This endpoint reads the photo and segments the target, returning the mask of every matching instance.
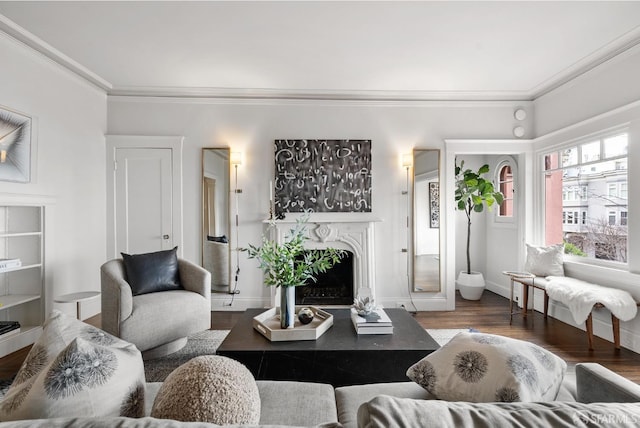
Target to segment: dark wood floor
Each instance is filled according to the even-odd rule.
[[[541,313],[530,314],[526,319],[519,315],[513,317],[513,325],[509,325],[508,299],[486,291],[480,301],[467,301],[456,296],[456,310],[449,312],[418,312],[414,317],[425,328],[473,328],[482,332],[502,335],[529,341],[544,347],[562,358],[569,363],[588,362],[597,362],[637,383],[640,383],[640,354],[624,349],[616,350],[613,344],[600,338],[595,338],[593,351],[588,351],[586,333],[553,318],[544,319]],[[0,359],[0,379],[8,378],[15,374],[29,351],[27,347],[10,355]],[[212,329],[231,329],[242,312],[212,312]],[[100,326],[100,315],[87,320],[91,325]]]

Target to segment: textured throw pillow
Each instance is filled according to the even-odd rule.
[[[556,398],[566,370],[566,363],[558,357],[535,344],[501,336],[479,333],[459,333],[449,342],[408,369],[407,376],[439,399],[451,401],[485,402],[550,401]]]
[[[240,363],[224,356],[202,356],[194,358],[177,368],[169,375],[160,388],[153,404],[151,416],[156,418],[189,421],[207,422],[221,425],[232,424],[259,424],[261,404],[256,382],[250,371]]]
[[[133,345],[55,310],[44,325],[44,331],[29,353],[0,406],[0,421],[62,417],[86,417],[119,416],[144,417],[144,399],[145,385],[144,368],[140,351]]]
[[[177,254],[177,246],[171,250],[160,251],[151,253],[132,255],[121,253],[123,261],[127,281],[131,287],[133,296],[138,295],[156,292],[182,289],[179,278]]]
[[[527,255],[524,270],[537,276],[543,277],[550,276],[564,276],[564,267],[563,262],[564,244],[558,244],[546,247],[533,246],[526,243],[527,251]]]

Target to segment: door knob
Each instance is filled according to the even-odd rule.
[[[165,240],[167,240],[171,237],[167,234],[166,234],[161,237]]]

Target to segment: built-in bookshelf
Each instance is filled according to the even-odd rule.
[[[46,206],[37,204],[27,205],[15,205],[5,204],[0,206],[0,259],[8,259],[7,267],[0,260],[0,321],[17,321],[20,325],[20,332],[0,336],[0,357],[34,343],[42,331],[45,311],[44,237],[44,219]]]

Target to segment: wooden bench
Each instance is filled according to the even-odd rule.
[[[523,308],[523,316],[526,316],[526,312],[528,307],[529,293],[529,288],[532,287],[535,289],[543,290],[544,294],[544,300],[543,311],[545,319],[548,317],[549,296],[547,293],[547,286],[548,282],[546,278],[542,277],[512,277],[511,279],[515,282],[522,284],[523,294],[522,298]],[[616,349],[620,349],[620,321],[612,312],[611,316],[614,344]],[[589,350],[593,350],[593,325],[592,312],[590,312],[585,322],[586,331],[588,340]],[[592,310],[605,307],[603,304],[598,302],[594,304]],[[636,306],[640,306],[640,303],[636,302]]]

